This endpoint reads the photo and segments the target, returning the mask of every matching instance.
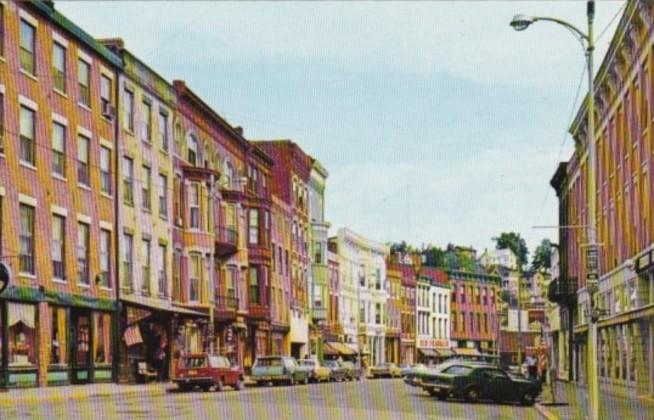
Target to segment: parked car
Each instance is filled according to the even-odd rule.
[[[401,372],[399,367],[393,363],[386,362],[372,367],[370,370],[370,375],[374,378],[387,377],[392,378],[401,376]]]
[[[411,386],[421,386],[423,379],[439,373],[448,367],[458,363],[466,363],[465,361],[454,358],[446,360],[441,363],[436,365],[430,366],[421,365],[421,368],[417,368],[412,372],[407,375],[404,379],[405,383]],[[474,362],[474,363],[486,364],[482,362]]]
[[[355,379],[355,380],[359,381],[361,378],[362,372],[361,368],[356,366],[353,362],[348,361],[344,361],[341,365],[346,369],[346,376],[345,374],[346,379],[350,380],[350,381]]]
[[[319,361],[314,359],[299,359],[298,364],[302,367],[307,367],[309,371],[309,375],[310,381],[317,382],[326,382],[330,380],[331,376],[331,368],[321,365]]]
[[[259,385],[277,383],[287,383],[289,386],[299,382],[306,384],[309,382],[310,370],[305,367],[300,367],[294,358],[285,356],[265,356],[256,358],[251,371],[251,379]]]
[[[429,368],[423,364],[415,364],[413,365],[407,365],[404,367],[400,366],[401,375],[405,383],[412,386],[418,386],[416,381],[424,371],[425,371]]]
[[[243,389],[244,385],[244,374],[242,369],[237,366],[232,366],[229,360],[223,356],[203,353],[188,355],[181,357],[178,365],[175,371],[173,382],[175,382],[181,391],[189,390],[198,387],[208,392],[212,388],[218,391],[222,391],[224,386],[230,386],[237,390]]]
[[[536,397],[541,393],[542,389],[540,382],[517,377],[509,374],[501,368],[485,363],[456,363],[435,374],[422,378],[421,386],[431,394],[442,400],[452,397],[464,398],[467,402],[476,402],[481,399],[491,399],[497,402],[502,401],[518,401],[525,405],[530,405],[534,404]]]
[[[336,381],[341,382],[347,379],[348,372],[346,368],[340,363],[336,360],[325,360],[323,363],[324,366],[330,369],[330,381]]]

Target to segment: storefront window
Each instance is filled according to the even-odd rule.
[[[67,335],[66,337],[67,329],[67,316],[66,309],[61,307],[52,306],[50,307],[51,313],[51,335],[50,358],[50,365],[66,365],[67,356]]]
[[[35,320],[36,306],[28,304],[9,303],[7,312],[9,332],[8,333],[9,355],[9,365],[13,367],[31,367],[36,366],[37,359],[36,344],[36,325]]]
[[[95,365],[100,365],[111,364],[112,360],[111,347],[111,315],[106,313],[94,313],[94,319],[94,361]]]
[[[85,316],[80,316],[78,319],[77,331],[76,344],[76,361],[78,365],[88,365],[89,347],[89,340],[90,336],[89,331],[90,326],[89,317]]]

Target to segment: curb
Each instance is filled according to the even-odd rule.
[[[559,420],[558,416],[557,416],[539,403],[535,403],[534,406],[541,416],[548,420]]]
[[[0,408],[11,406],[17,403],[29,403],[60,402],[68,400],[76,400],[76,401],[88,399],[115,396],[126,396],[139,394],[143,393],[144,389],[126,389],[113,392],[109,391],[90,392],[82,391],[70,393],[61,393],[44,396],[32,396],[12,397],[5,399],[0,397]],[[146,391],[149,396],[158,396],[166,394],[166,389],[160,389],[154,388]]]

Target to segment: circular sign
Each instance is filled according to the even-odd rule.
[[[0,295],[7,287],[11,279],[12,275],[10,268],[4,263],[0,262]]]

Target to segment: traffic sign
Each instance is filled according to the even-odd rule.
[[[597,245],[589,245],[586,249],[586,268],[587,272],[592,273],[597,273],[599,269],[599,254]]]

